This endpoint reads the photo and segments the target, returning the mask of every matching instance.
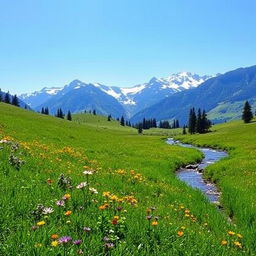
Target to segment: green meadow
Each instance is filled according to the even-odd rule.
[[[241,122],[235,122],[214,126],[211,133],[204,135],[180,136],[181,130],[168,132],[158,129],[146,131],[144,135],[139,135],[135,129],[128,127],[121,127],[117,121],[108,122],[106,117],[83,114],[73,115],[73,122],[28,111],[12,106],[0,102],[0,138],[1,142],[0,157],[0,255],[143,255],[256,255],[255,234],[255,218],[256,162],[255,158],[256,144],[256,122],[246,125]],[[205,175],[217,183],[222,192],[223,211],[218,210],[216,206],[209,203],[202,193],[191,188],[176,178],[175,172],[180,166],[200,161],[202,154],[196,150],[174,146],[170,146],[165,143],[167,136],[174,136],[185,141],[200,145],[207,145],[228,150],[230,156],[207,168]]]

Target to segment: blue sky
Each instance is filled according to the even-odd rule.
[[[236,68],[256,65],[256,0],[250,0],[40,0],[14,0],[10,1],[0,0],[0,89],[14,93],[29,92],[47,86],[62,86],[77,78],[86,82],[99,82],[107,85],[122,86],[130,86],[148,81],[152,76],[163,77],[179,71],[189,71],[201,74],[223,73]]]

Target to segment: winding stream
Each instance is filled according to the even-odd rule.
[[[210,202],[219,204],[220,193],[214,183],[211,183],[203,179],[202,173],[205,167],[214,163],[229,155],[225,152],[216,150],[209,148],[203,148],[194,146],[189,144],[185,144],[175,140],[171,138],[167,139],[167,144],[172,145],[177,145],[188,148],[193,148],[201,151],[204,155],[203,160],[198,164],[193,165],[189,165],[183,168],[180,168],[177,172],[177,177],[181,180],[185,182],[192,187],[198,189],[204,193]]]

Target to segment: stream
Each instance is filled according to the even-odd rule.
[[[193,148],[201,151],[204,155],[204,157],[200,163],[196,164],[191,164],[179,169],[176,174],[178,178],[186,183],[192,187],[198,189],[204,193],[211,203],[219,204],[220,193],[217,188],[215,184],[208,181],[204,179],[202,173],[207,166],[215,163],[228,155],[226,152],[212,149],[210,148],[206,148],[194,146],[190,144],[185,144],[175,140],[171,138],[167,139],[167,144],[172,145],[176,145],[188,148]]]

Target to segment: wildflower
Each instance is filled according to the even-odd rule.
[[[112,249],[114,246],[114,244],[112,243],[105,243],[104,246],[106,249]]]
[[[51,244],[51,246],[55,247],[58,246],[59,242],[55,240],[56,241],[52,241]]]
[[[108,190],[107,192],[103,192],[103,196],[105,197],[109,197],[111,194]]]
[[[73,239],[69,236],[64,236],[62,237],[58,240],[60,244],[65,244],[71,241]]]
[[[51,239],[55,240],[59,238],[60,237],[56,234],[52,234],[54,235],[51,235]]]
[[[40,226],[38,227],[45,225],[46,222],[44,221],[39,221],[41,222],[37,222],[37,226]]]
[[[158,222],[156,221],[154,221],[150,224],[153,226],[157,226],[158,224]]]
[[[106,236],[103,238],[104,243],[105,242],[111,241],[110,240],[110,238]]]
[[[228,235],[233,236],[235,235],[235,232],[232,231],[228,231]]]
[[[49,207],[45,207],[43,210],[42,214],[46,215],[51,213],[54,212],[53,208]]]
[[[91,232],[91,228],[89,227],[84,227],[83,230],[87,233]]]
[[[242,248],[242,244],[238,241],[235,241],[234,244],[235,246],[241,249]]]
[[[115,225],[119,224],[118,223],[119,218],[117,215],[118,218],[114,217],[112,220],[112,224]]]
[[[86,187],[88,185],[87,182],[83,182],[76,186],[77,189],[82,189]]]
[[[180,238],[181,237],[184,235],[184,232],[182,231],[178,231],[177,234]]]
[[[187,228],[184,226],[182,226],[181,229],[185,230]]]
[[[49,184],[50,186],[53,182],[53,180],[49,179],[47,179],[48,186]]]
[[[146,216],[147,221],[148,220],[151,220],[152,219],[152,215],[150,215]]]
[[[71,195],[69,194],[65,194],[62,199],[65,200],[69,200],[71,197]]]
[[[74,246],[75,245],[79,245],[78,246],[82,243],[82,240],[77,240],[73,241]]]
[[[66,216],[70,216],[72,213],[73,212],[69,210],[65,212],[64,215]]]
[[[101,210],[106,210],[104,209],[108,208],[109,205],[107,204],[106,204],[99,206],[100,211]]]
[[[242,235],[238,233],[237,236],[239,238],[243,238],[243,236]]]
[[[59,206],[63,207],[65,205],[65,201],[63,200],[58,200],[57,202],[56,200],[56,205]]]
[[[93,170],[87,170],[82,173],[86,175],[90,175],[94,174],[94,171]]]
[[[94,188],[89,188],[89,191],[93,194],[98,194],[98,191]]]
[[[65,224],[70,224],[72,222],[69,220],[65,222],[67,223]]]
[[[35,246],[37,248],[39,248],[43,246],[43,244],[41,243],[36,243]]]
[[[36,230],[40,227],[35,225],[33,227],[32,225],[32,230]]]
[[[225,246],[229,243],[225,240],[222,240],[221,243],[222,246]]]
[[[84,254],[83,253],[83,251],[84,250],[81,249],[77,250],[77,254],[80,255]]]

